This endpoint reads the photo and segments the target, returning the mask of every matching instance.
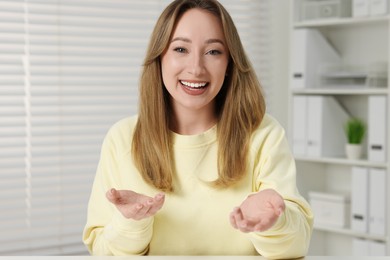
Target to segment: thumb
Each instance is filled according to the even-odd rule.
[[[280,201],[276,203],[273,203],[272,206],[274,209],[275,214],[278,216],[282,215],[283,211],[284,213],[285,208],[285,204],[283,200]]]
[[[281,216],[283,213],[285,209],[285,208],[281,206],[281,207],[276,208],[275,211],[275,212],[277,216]]]
[[[275,196],[269,201],[269,205],[273,208],[276,215],[279,216],[284,212],[285,208],[285,204],[284,199],[280,196]]]
[[[118,193],[116,189],[115,188],[111,188],[111,189],[107,191],[106,196],[109,201],[115,204],[119,199]]]

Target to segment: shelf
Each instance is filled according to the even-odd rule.
[[[387,95],[389,91],[388,92],[388,88],[308,88],[304,89],[292,89],[292,93],[294,94],[311,95],[319,95],[317,94],[324,95]]]
[[[389,21],[389,16],[387,15],[388,16],[368,17],[355,18],[357,17],[336,18],[319,20],[315,20],[299,22],[294,23],[294,27],[297,28],[319,27],[340,26],[348,25],[349,26],[373,23],[385,22]]]
[[[341,234],[350,236],[368,239],[373,240],[386,242],[387,241],[387,237],[383,236],[374,235],[363,233],[356,232],[350,229],[344,228],[338,228],[326,226],[316,225],[314,227],[315,231],[316,230],[329,232]]]
[[[295,158],[296,161],[307,162],[321,163],[328,164],[336,164],[340,165],[359,166],[367,167],[382,168],[386,168],[388,167],[386,162],[374,162],[366,160],[351,160],[344,158],[327,158],[323,157],[319,158],[314,158],[297,156]]]
[[[322,192],[328,194],[347,194],[353,203],[346,204],[347,218],[351,221],[351,212],[357,213],[359,207],[364,207],[368,219],[378,213],[384,224],[383,229],[373,234],[374,228],[366,232],[357,232],[348,223],[343,227],[337,227],[336,222],[314,221],[314,233],[308,254],[317,255],[355,255],[359,250],[353,246],[356,239],[361,239],[366,247],[377,241],[385,255],[390,255],[390,194],[386,189],[390,184],[390,154],[385,152],[381,162],[372,161],[369,146],[376,137],[385,148],[390,147],[389,129],[390,123],[390,11],[383,15],[360,17],[352,17],[352,4],[348,6],[350,17],[321,18],[318,12],[325,3],[321,0],[293,0],[291,6],[289,35],[290,43],[288,103],[289,135],[297,169],[297,183],[300,190],[312,204],[313,214],[328,220],[328,216],[320,210],[331,210],[331,206],[327,207],[325,203],[317,206],[309,195],[310,192]],[[353,160],[346,158],[344,149],[345,139],[344,125],[348,117],[358,117],[368,125],[363,148],[364,155],[361,159]],[[319,145],[336,153],[321,157],[326,150],[315,150]],[[340,9],[344,0],[334,2]],[[384,212],[375,212],[373,205]],[[365,183],[361,183],[356,180],[357,175]],[[362,185],[367,189],[363,194]],[[376,129],[379,136],[373,135]],[[355,194],[361,195],[360,199]]]

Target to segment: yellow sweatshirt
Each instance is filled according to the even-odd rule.
[[[104,196],[110,188],[132,190],[152,197],[156,195],[159,191],[144,182],[133,163],[131,153],[131,137],[138,117],[129,117],[118,122],[109,131],[102,145],[101,157],[94,182],[88,208],[88,217],[83,236],[83,241],[93,255],[133,255],[138,254],[161,255],[253,255],[260,254],[268,258],[291,258],[300,257],[306,254],[311,236],[313,219],[310,207],[297,191],[295,163],[286,140],[284,130],[272,117],[266,114],[260,126],[253,135],[251,143],[248,172],[244,179],[231,188],[217,190],[205,183],[217,178],[217,149],[216,126],[199,135],[180,135],[174,133],[174,155],[178,180],[174,184],[175,190],[173,194],[166,194],[164,206],[155,216],[138,221],[125,218]],[[233,228],[229,221],[229,215],[235,206],[239,206],[250,193],[269,188],[274,189],[282,195],[286,204],[286,209],[273,227],[264,232],[243,233]]]

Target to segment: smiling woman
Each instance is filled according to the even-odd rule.
[[[312,216],[310,207],[297,190],[295,164],[282,128],[276,120],[266,113],[265,102],[257,76],[245,52],[234,23],[226,9],[217,0],[174,0],[161,14],[152,33],[141,76],[139,114],[121,120],[112,126],[103,142],[101,156],[91,194],[83,240],[92,254],[99,255],[253,255],[260,254],[268,258],[297,258],[306,254],[312,229]]]

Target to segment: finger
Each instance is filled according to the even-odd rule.
[[[160,193],[156,195],[153,199],[154,204],[161,204],[161,206],[164,202],[165,198],[165,194],[164,193]]]
[[[280,208],[276,209],[276,212],[275,210],[277,217],[278,215],[278,217],[282,215],[285,209],[285,207],[278,207]]]
[[[274,211],[277,216],[279,216],[284,212],[285,208],[285,203],[283,197],[282,198],[279,194],[277,195],[272,196],[268,203],[268,204]]]
[[[136,208],[139,210],[135,213],[136,215],[136,217],[140,218],[140,219],[145,217],[147,216],[147,212],[149,211],[151,207],[152,206],[147,203],[143,203],[145,204],[139,204],[143,206],[139,208]]]
[[[115,204],[117,203],[120,198],[118,195],[118,192],[113,188],[111,189],[106,192],[106,196],[109,201]]]
[[[250,231],[249,224],[248,226],[248,221],[244,218],[242,212],[240,208],[236,208],[235,213],[235,219],[237,226],[239,230],[246,233]]]
[[[121,213],[127,218],[131,218],[137,220],[143,219],[141,218],[139,213],[144,207],[144,205],[140,203],[136,203],[131,205],[117,204],[116,206]]]
[[[138,203],[134,204],[131,208],[130,206],[129,212],[129,216],[134,219],[137,220],[138,220],[142,219],[144,214],[140,214],[140,212],[144,209],[144,205],[140,203]]]
[[[236,218],[237,225],[240,226],[246,226],[246,221],[244,221],[244,218],[242,212],[240,208],[236,208],[235,214]]]
[[[154,197],[154,199],[148,201],[148,202],[151,206],[148,212],[146,213],[150,216],[154,215],[155,213],[161,209],[165,201],[165,194],[161,193]]]
[[[270,229],[275,223],[277,219],[278,218],[274,215],[275,216],[270,216],[270,218],[264,218],[259,222],[256,224],[254,228],[255,230],[260,232],[263,231]]]
[[[259,232],[265,231],[264,230],[263,225],[261,222],[259,223],[254,227],[254,231]]]
[[[236,229],[238,229],[238,226],[236,220],[237,209],[236,207],[233,211],[233,212],[230,213],[229,218],[231,225]]]
[[[277,216],[279,216],[283,213],[285,209],[285,205],[284,201],[278,201],[280,202],[270,203],[270,204],[274,211]]]
[[[150,216],[154,215],[157,211],[161,209],[163,204],[164,204],[165,198],[165,194],[161,193],[159,193],[153,198],[149,198],[144,204],[144,210],[142,210],[138,213],[144,213],[144,216]]]

